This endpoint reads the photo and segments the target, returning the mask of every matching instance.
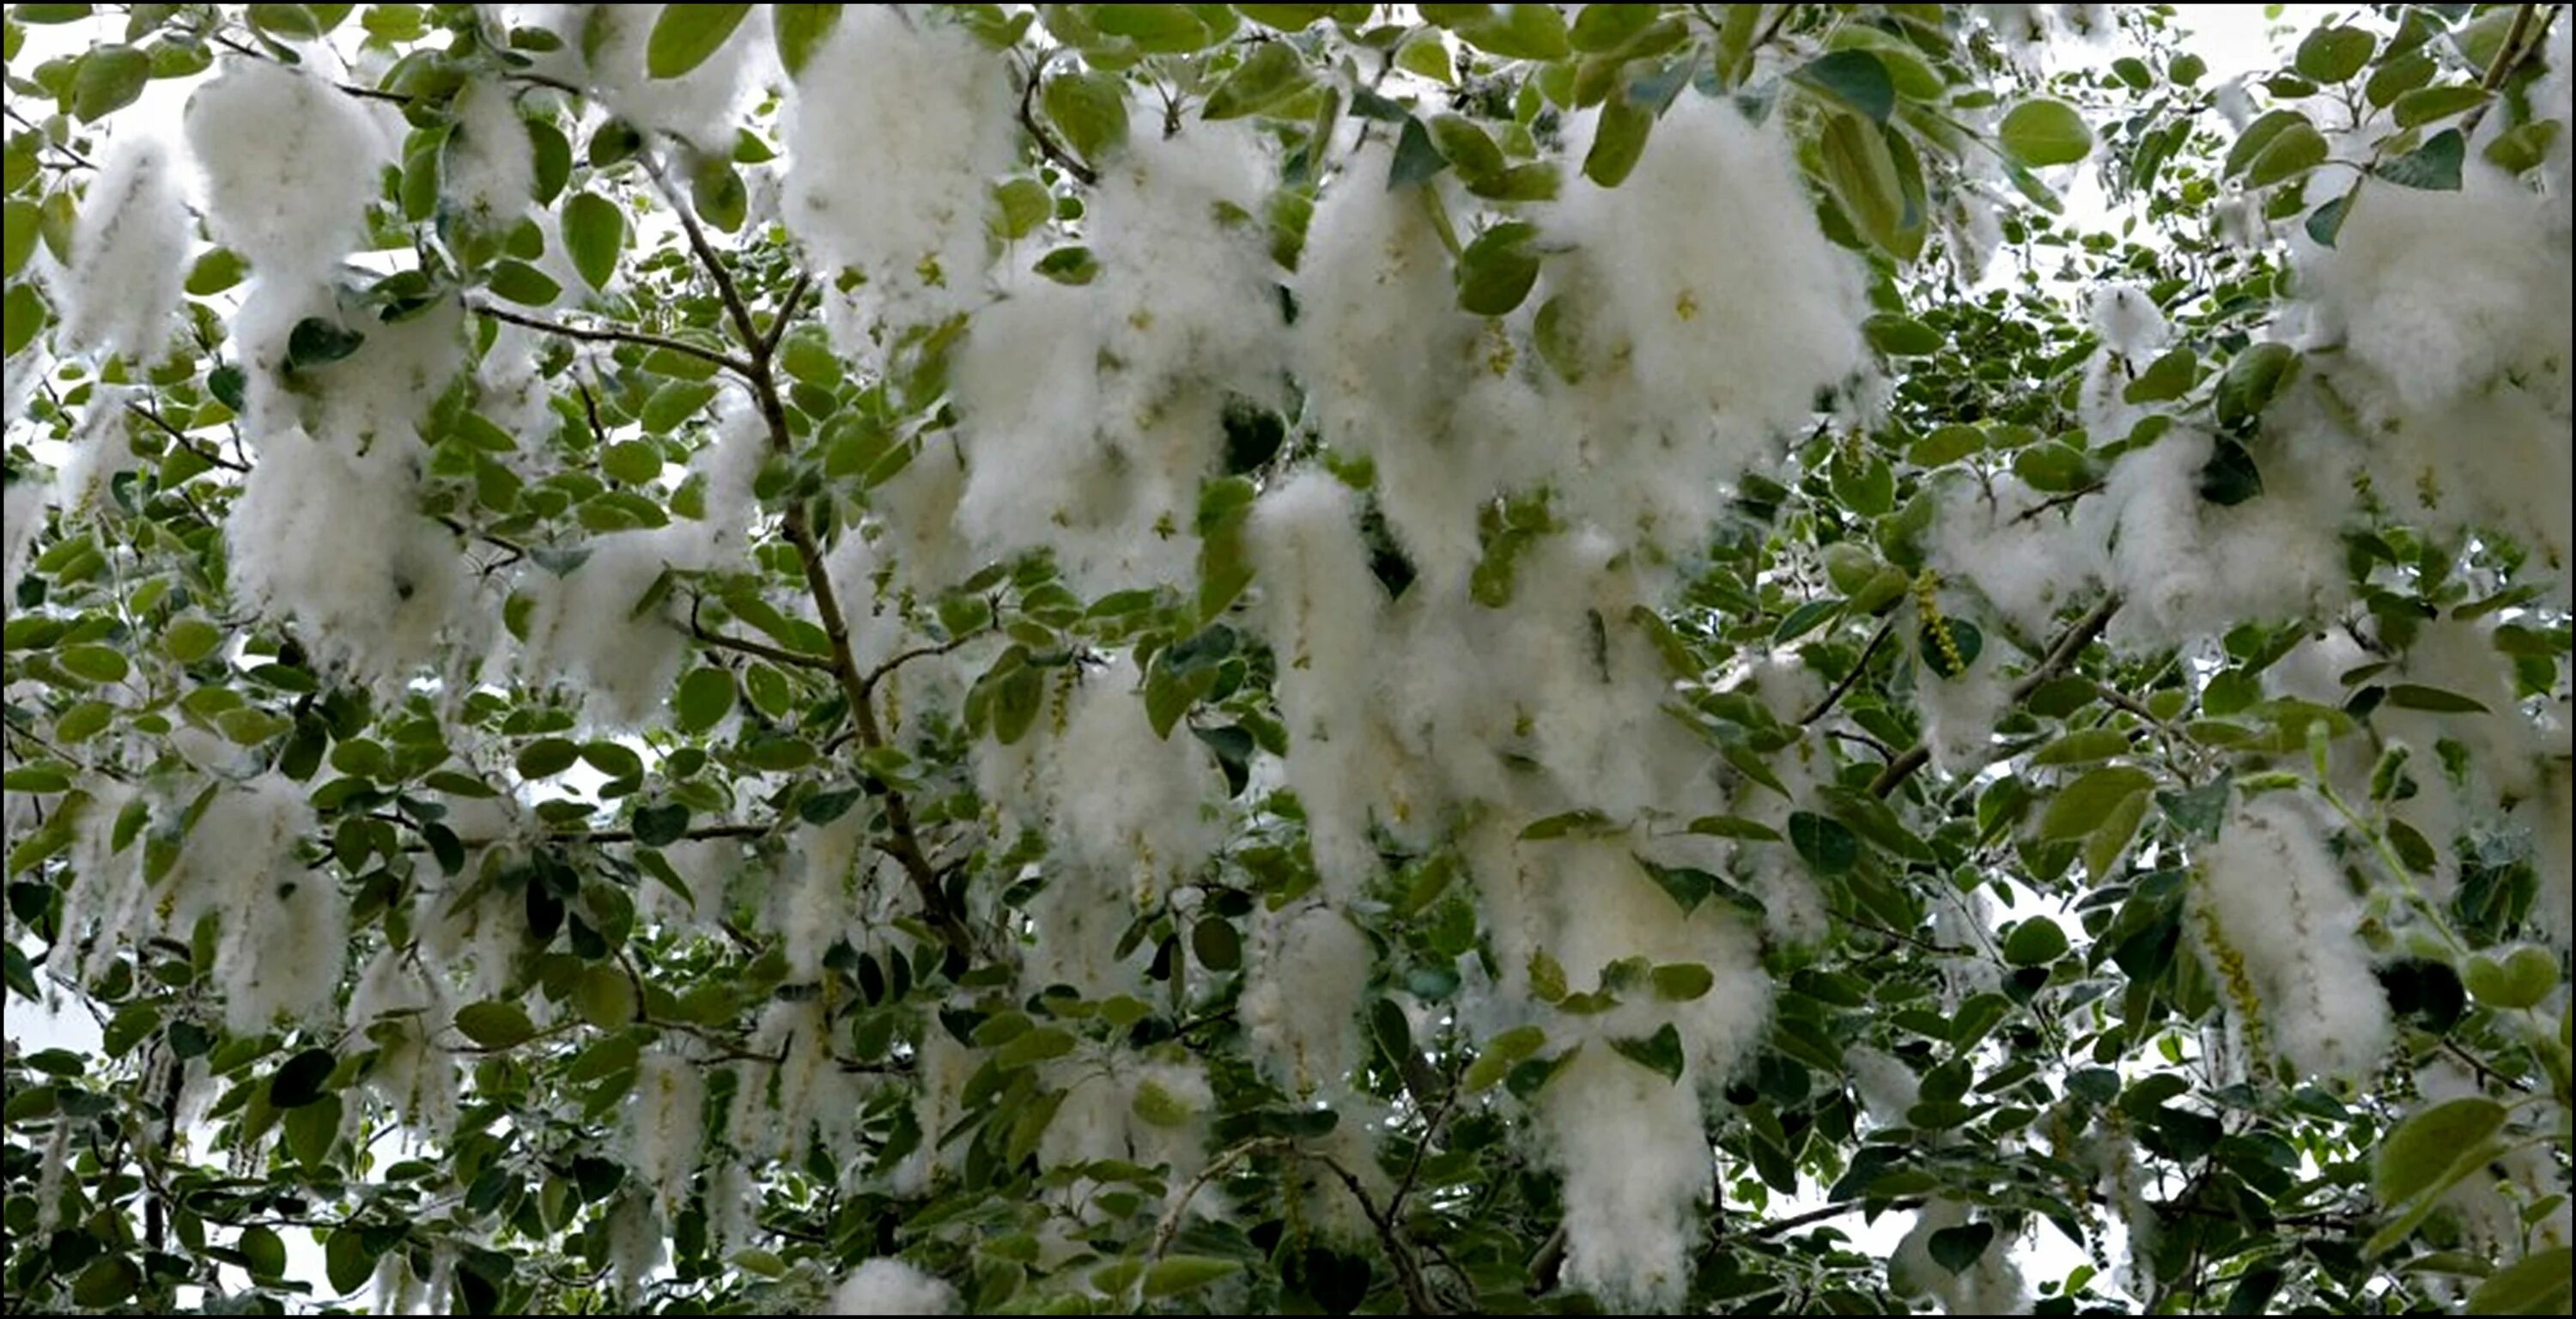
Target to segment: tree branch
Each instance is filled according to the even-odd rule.
[[[2037,667],[2017,681],[2008,692],[2009,703],[2017,705],[2028,698],[2036,689],[2064,670],[2088,646],[2100,636],[2120,606],[2122,597],[2115,593],[2106,595],[2091,612],[2070,628],[2050,650]],[[1880,798],[1889,796],[1929,760],[1929,746],[1919,743],[1888,764],[1871,784],[1869,791]]]
[[[711,363],[747,380],[755,373],[752,364],[741,358],[679,339],[645,332],[622,329],[599,329],[574,326],[506,310],[483,302],[471,302],[468,307],[476,313],[497,320],[580,341],[591,342],[617,342],[667,350]]]
[[[1041,75],[1048,60],[1042,57],[1031,63],[1019,101],[1018,114],[1019,121],[1035,143],[1043,156],[1085,186],[1097,184],[1097,173],[1072,156],[1037,123],[1033,108],[1033,99],[1041,80]]]
[[[208,446],[202,446],[178,429],[155,409],[130,401],[124,404],[129,412],[148,421],[179,445],[214,466],[237,472],[249,472],[249,465],[223,456],[220,451]]]
[[[695,619],[693,610],[690,631],[693,638],[712,647],[747,654],[781,664],[822,671],[831,671],[834,663],[828,658],[795,651],[764,643],[717,633],[704,628]]]
[[[1800,718],[1800,725],[1812,725],[1829,713],[1862,675],[1877,650],[1891,634],[1896,614],[1892,611],[1882,622],[1850,669],[1820,701]]]

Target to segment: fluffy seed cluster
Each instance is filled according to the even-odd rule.
[[[2362,911],[2313,811],[2285,794],[2271,794],[2246,803],[2229,820],[2218,841],[2201,849],[2195,895],[2223,933],[2224,946],[2203,948],[2220,966],[2222,984],[2238,978],[2225,963],[2235,958],[2255,993],[2271,1044],[2303,1074],[2361,1081],[2374,1073],[2393,1036],[2388,1005],[2357,932]]]
[[[935,1315],[955,1313],[959,1301],[956,1292],[946,1282],[898,1259],[880,1256],[863,1262],[842,1281],[832,1296],[827,1314],[850,1316]]]
[[[215,240],[245,257],[262,277],[323,276],[359,243],[368,204],[376,198],[388,152],[386,139],[356,99],[303,72],[262,59],[242,59],[196,92],[184,116],[187,140],[208,181],[207,224]]]
[[[165,146],[157,140],[132,130],[118,136],[85,198],[73,236],[71,269],[58,287],[62,309],[61,341],[72,351],[101,351],[146,363],[158,358],[170,335],[188,265],[189,219],[179,192],[178,171]]]

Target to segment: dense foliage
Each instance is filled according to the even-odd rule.
[[[5,1284],[11,1310],[1388,1312],[2566,1310],[2570,1293],[2570,220],[2565,6],[2382,5],[2280,33],[2274,67],[2218,78],[2158,5],[15,5],[6,18],[6,991]]]

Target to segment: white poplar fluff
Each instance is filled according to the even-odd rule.
[[[755,6],[715,53],[678,79],[651,78],[646,63],[650,36],[667,5],[637,4],[562,5],[566,44],[588,55],[588,72],[596,95],[607,108],[642,129],[680,137],[701,153],[721,158],[730,155],[740,111],[768,71],[764,58],[774,47],[765,6]]]
[[[2294,246],[2314,346],[2342,345],[2341,363],[2323,357],[2339,392],[2359,414],[2365,434],[2358,445],[2379,496],[2407,514],[2433,517],[2439,525],[2488,526],[2508,532],[2564,570],[2571,562],[2571,417],[2571,321],[2576,321],[2565,198],[2538,196],[2481,159],[2471,159],[2456,192],[2369,185],[2332,249]],[[2560,241],[2535,241],[2533,235],[2555,232]]]
[[[2164,349],[2170,337],[2169,325],[2144,288],[2129,281],[2109,283],[2096,291],[2091,304],[2091,323],[2103,346],[2142,368],[2146,361]]]
[[[791,166],[784,173],[783,218],[821,267],[857,270],[867,280],[835,321],[835,337],[845,351],[866,360],[876,322],[894,329],[971,309],[983,301],[989,262],[986,222],[990,181],[1012,169],[1016,151],[1012,93],[1005,62],[962,30],[887,5],[847,9],[794,84],[782,117],[782,141]]]
[[[1347,900],[1379,865],[1367,831],[1375,784],[1384,778],[1372,769],[1380,738],[1368,700],[1387,597],[1372,571],[1357,522],[1358,499],[1348,486],[1325,472],[1309,469],[1273,488],[1254,504],[1245,539],[1255,571],[1257,618],[1276,658],[1276,700],[1288,730],[1287,781],[1306,810],[1313,861],[1330,894]]]
[[[2062,510],[2042,510],[2047,497],[2010,474],[1997,474],[1985,481],[1953,480],[1944,488],[1927,550],[1932,565],[1946,581],[1964,581],[2026,638],[2047,637],[2058,612],[2084,598],[2091,586],[2108,575],[2109,565],[2102,544]]]
[[[1620,482],[1602,525],[1625,543],[1635,526],[1678,547],[1689,547],[1720,508],[1722,486],[1774,451],[1775,437],[1812,417],[1818,392],[1851,376],[1869,360],[1857,327],[1866,314],[1862,266],[1820,232],[1781,128],[1750,123],[1728,99],[1682,97],[1657,123],[1652,147],[1617,189],[1571,181],[1547,228],[1577,246],[1567,260],[1587,354],[1598,353],[1600,379],[1584,381],[1586,402],[1613,409],[1585,438],[1587,465],[1605,481]]]
[[[880,1257],[869,1259],[850,1272],[833,1293],[828,1308],[819,1313],[846,1316],[941,1315],[957,1312],[958,1295],[948,1283],[896,1258]]]
[[[321,276],[357,247],[363,235],[366,208],[378,195],[389,144],[356,99],[319,79],[267,60],[242,59],[192,95],[185,116],[186,136],[208,184],[206,220],[213,239],[245,257],[262,277]]]
[[[71,856],[72,883],[64,898],[57,939],[45,958],[48,970],[86,986],[112,959],[123,937],[134,930],[149,895],[142,869],[141,829],[119,850],[115,838],[118,820],[139,795],[130,785],[104,778],[91,778],[80,785],[90,798],[81,810]]]
[[[37,531],[45,522],[44,512],[49,502],[49,486],[33,479],[22,480],[12,478],[0,490],[0,592],[14,593],[17,582],[26,564],[26,553]],[[21,369],[13,365],[8,373],[12,378],[21,374]]]
[[[2089,526],[2108,529],[2110,578],[2127,602],[2110,627],[2110,638],[2124,649],[2152,649],[2213,635],[2246,619],[2281,620],[2314,617],[2340,603],[2350,590],[2338,531],[2351,495],[2341,484],[2338,465],[2316,454],[2317,462],[2275,461],[2265,464],[2263,493],[2231,507],[2208,502],[2199,494],[2199,475],[2215,452],[2215,440],[2205,432],[2176,429],[2147,447],[2123,453],[2111,469],[2098,513],[2089,502],[2082,515]]]
[[[779,935],[791,974],[801,980],[815,979],[823,973],[823,959],[831,944],[849,931],[855,911],[851,885],[865,831],[866,814],[853,808],[826,825],[799,824],[787,860],[787,872],[777,876],[772,884],[770,922]]]
[[[2363,908],[2327,847],[2325,831],[2311,808],[2277,792],[2246,803],[2231,817],[2219,839],[2199,852],[2200,882],[2192,889],[2239,956],[2257,995],[2272,1045],[2305,1075],[2360,1081],[2372,1075],[2394,1036],[2388,1006],[2358,933]]]
[[[1691,1245],[1704,1236],[1704,1206],[1712,1190],[1714,1169],[1698,1094],[1691,1086],[1675,1084],[1595,1042],[1583,1050],[1539,1092],[1537,1111],[1564,1179],[1565,1279],[1632,1313],[1676,1313],[1689,1288]]]
[[[686,1199],[699,1162],[705,1091],[703,1064],[657,1048],[641,1060],[628,1106],[625,1132],[629,1165],[642,1185],[651,1192],[654,1204],[665,1217],[675,1213]]]
[[[1914,668],[1913,695],[1924,722],[1924,736],[1936,772],[1954,778],[1972,775],[1990,760],[1996,723],[2013,707],[2008,685],[1999,671],[2006,642],[1990,635],[1966,669],[1946,678],[1920,662]],[[1903,614],[1911,625],[1920,616],[1910,609]],[[1944,618],[1958,617],[1954,611],[1944,610]],[[1900,636],[1914,628],[1900,628]]]
[[[1938,1197],[1925,1206],[1887,1264],[1890,1287],[1901,1295],[1933,1298],[1951,1315],[2001,1315],[2027,1312],[2031,1304],[2023,1278],[2011,1258],[2012,1240],[1998,1230],[1977,1260],[1956,1275],[1930,1254],[1929,1243],[1934,1232],[1968,1224],[1972,1218],[1969,1205]]]
[[[387,945],[370,960],[351,996],[347,1020],[378,1046],[377,1060],[364,1079],[367,1086],[415,1131],[439,1140],[451,1133],[458,1114],[458,1069],[452,1053],[435,1045],[430,1036],[452,1018],[451,1002],[440,976],[408,965],[400,949]]]
[[[1238,1011],[1257,1066],[1266,1078],[1295,1096],[1324,1094],[1338,1101],[1348,1097],[1347,1078],[1361,1061],[1360,1009],[1375,958],[1367,938],[1339,911],[1325,905],[1307,904],[1264,921],[1253,942]]]
[[[218,791],[189,831],[162,899],[168,933],[184,940],[202,916],[215,914],[221,932],[215,959],[216,976],[223,990],[227,1027],[237,1033],[257,1033],[282,1014],[300,1023],[317,1022],[330,1010],[345,962],[349,936],[347,900],[329,876],[307,870],[294,857],[296,842],[314,829],[314,816],[299,786],[272,771],[239,786]]]
[[[178,172],[165,144],[130,128],[118,135],[85,197],[73,235],[69,276],[57,283],[62,342],[72,351],[113,353],[146,364],[158,359],[171,334],[189,262],[190,220],[178,189]]]
[[[142,392],[136,386],[96,385],[78,431],[71,442],[71,451],[57,473],[55,505],[69,513],[88,513],[107,494],[117,477],[143,466],[143,459],[133,448],[134,428],[141,421],[127,410]]]
[[[1177,136],[1141,135],[1103,171],[1087,215],[1088,237],[1102,273],[1091,287],[1100,290],[1103,400],[1110,425],[1152,439],[1159,415],[1175,409],[1175,393],[1228,390],[1270,402],[1282,395],[1283,322],[1260,212],[1276,181],[1269,150],[1251,128],[1232,123],[1199,123]],[[1143,465],[1185,485],[1182,493],[1195,500],[1197,479],[1212,472],[1219,451],[1214,428],[1205,428],[1176,452],[1145,451]]]
[[[528,126],[519,113],[508,83],[472,82],[457,97],[452,108],[457,120],[440,163],[440,181],[449,196],[485,223],[507,223],[519,217],[532,202],[535,189],[534,149]]]
[[[1021,743],[1029,755],[1027,776],[1019,781],[997,774],[985,776],[988,797],[1008,805],[1027,826],[1051,829],[1057,855],[1077,869],[1127,880],[1135,901],[1146,901],[1198,868],[1222,840],[1223,826],[1212,807],[1221,797],[1221,783],[1209,752],[1179,727],[1169,739],[1157,736],[1138,695],[1142,679],[1131,658],[1121,657],[1105,670],[1081,672],[1060,708],[1061,730],[1049,731],[1045,712]],[[983,758],[990,769],[1008,765],[1013,750],[996,746]]]

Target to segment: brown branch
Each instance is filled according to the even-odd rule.
[[[862,678],[862,687],[871,692],[880,683],[891,676],[901,667],[915,660],[949,654],[979,639],[992,629],[988,627],[956,636],[944,642],[921,645],[897,653],[868,671]]]
[[[1033,100],[1048,59],[1040,58],[1029,69],[1019,101],[1018,114],[1019,121],[1045,157],[1085,186],[1097,184],[1097,174],[1074,157],[1037,123],[1033,108]]]
[[[755,350],[755,361],[768,361],[773,357],[789,326],[795,313],[813,281],[810,273],[800,271],[796,279],[781,299],[770,328]]]
[[[714,284],[741,343],[757,355],[764,339],[755,325],[736,281],[708,239],[694,212],[693,206],[679,196],[658,157],[646,151],[638,157],[681,223],[688,244]],[[764,373],[744,369],[747,378]]]
[[[2114,593],[2106,595],[2091,612],[2068,630],[2032,671],[2017,681],[2009,691],[2008,701],[2017,705],[2069,665],[2088,646],[2101,635],[2120,606],[2122,597]],[[1871,794],[1885,799],[1929,761],[1929,746],[1919,743],[1886,766],[1869,787]]]
[[[130,413],[143,418],[165,433],[169,438],[201,459],[215,466],[237,472],[249,472],[249,465],[223,456],[220,451],[209,445],[202,446],[176,427],[155,409],[130,401],[124,405]]]
[[[712,647],[747,654],[781,664],[823,671],[832,671],[833,663],[829,658],[790,650],[764,643],[717,633],[701,627],[693,617],[689,631],[695,639]]]
[[[1861,654],[1841,680],[1812,708],[1797,721],[1802,725],[1812,725],[1829,713],[1859,679],[1877,650],[1888,638],[1894,626],[1895,614],[1891,611],[1871,637]]]
[[[1323,1165],[1341,1180],[1376,1230],[1405,1296],[1408,1314],[1424,1315],[1444,1313],[1429,1294],[1418,1264],[1412,1257],[1392,1218],[1378,1208],[1356,1176],[1331,1156],[1307,1153],[1307,1157]]]
[[[626,343],[667,350],[711,363],[746,379],[753,375],[752,364],[738,357],[675,338],[635,330],[590,328],[569,325],[511,311],[480,302],[469,303],[471,311],[497,320],[580,341]]]
[[[2012,520],[2015,525],[2035,520],[2048,512],[2077,502],[2086,497],[2104,491],[2106,483],[2096,481],[2075,490],[2051,497],[2017,514]]]

